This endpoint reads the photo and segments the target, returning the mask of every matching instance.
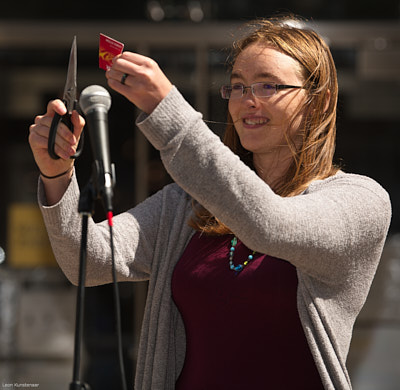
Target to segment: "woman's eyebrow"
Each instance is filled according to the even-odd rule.
[[[232,72],[230,77],[231,81],[233,79],[241,79],[242,77],[240,73],[238,72]]]
[[[282,84],[283,82],[279,77],[271,73],[267,72],[263,72],[256,74],[254,77],[257,79],[268,79],[271,81],[273,81]],[[243,77],[241,73],[239,72],[232,72],[230,79],[243,79]]]

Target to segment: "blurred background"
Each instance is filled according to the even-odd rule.
[[[206,120],[224,122],[227,104],[219,98],[218,89],[228,78],[225,62],[227,51],[240,25],[247,20],[290,11],[309,19],[310,26],[322,34],[329,43],[337,65],[340,88],[336,161],[342,164],[345,171],[366,174],[381,183],[390,192],[393,208],[393,218],[388,240],[367,302],[355,326],[348,364],[355,390],[400,390],[400,184],[400,0],[328,0],[278,1],[210,0],[202,1],[168,0],[151,1],[139,0],[103,4],[83,1],[55,2],[44,0],[38,4],[32,1],[8,2],[2,4],[0,18],[0,113],[2,184],[0,210],[0,245],[7,255],[0,266],[0,380],[4,383],[31,383],[43,390],[67,388],[72,378],[73,345],[75,326],[76,289],[69,284],[56,266],[36,202],[37,170],[27,143],[28,129],[35,115],[44,113],[48,100],[62,95],[72,39],[76,34],[78,47],[78,87],[80,91],[90,84],[106,85],[104,72],[98,68],[98,37],[101,32],[125,43],[125,49],[153,57],[191,104],[204,114]],[[117,173],[115,209],[119,212],[131,207],[170,181],[160,162],[158,154],[137,131],[134,122],[137,112],[126,100],[111,92],[112,106],[109,115],[111,154]],[[82,378],[96,390],[119,387],[113,301],[111,285],[87,289]],[[132,388],[138,337],[147,284],[120,284],[124,352],[128,384]],[[77,174],[80,184],[85,185],[91,172],[91,153],[88,141],[82,156],[77,162]],[[210,122],[211,129],[222,135],[224,125]],[[101,207],[97,206],[94,218],[99,220],[104,217]]]

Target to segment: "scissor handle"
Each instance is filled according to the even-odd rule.
[[[52,159],[56,160],[60,158],[55,152],[55,141],[58,127],[60,122],[64,123],[73,133],[73,127],[71,121],[71,115],[68,113],[62,116],[56,113],[53,118],[50,129],[48,141],[48,153]],[[74,159],[80,156],[83,150],[84,140],[84,133],[82,133],[81,136],[76,153],[69,158]]]

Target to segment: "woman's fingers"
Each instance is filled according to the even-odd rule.
[[[63,115],[67,112],[64,103],[60,100],[55,100],[48,103],[46,114],[37,116],[29,129],[29,142],[36,162],[39,167],[40,171],[50,176],[55,175],[65,171],[73,165],[73,161],[70,157],[76,153],[77,146],[85,123],[84,119],[75,110],[71,116],[71,122],[73,126],[74,133],[63,123],[60,121],[57,128],[57,132],[55,140],[54,152],[61,158],[57,160],[53,160],[49,155],[48,150],[48,142],[50,129],[55,113]]]
[[[55,100],[50,101],[47,106],[47,111],[45,115],[43,116],[47,116],[52,118],[54,115],[56,113],[62,116],[66,114],[67,110],[64,103],[59,99],[55,99]]]
[[[77,144],[77,137],[70,130],[65,124],[60,121],[57,130],[55,141],[55,146],[63,151],[63,156],[59,157],[67,158],[74,153],[73,147]],[[40,146],[47,148],[48,141],[50,129],[52,118],[46,116],[38,121],[37,125],[34,129],[38,135],[44,138],[46,144]]]
[[[159,103],[169,92],[172,87],[171,83],[154,60],[136,53],[125,52],[113,59],[113,66],[105,73],[110,87],[124,96],[144,112],[150,114]]]
[[[71,121],[73,126],[73,133],[78,140],[79,138],[85,125],[85,121],[83,117],[75,110],[72,113],[71,117]]]

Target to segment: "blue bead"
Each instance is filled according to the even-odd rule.
[[[234,252],[235,251],[235,247],[232,246],[230,249],[231,252]]]
[[[252,260],[253,258],[252,254],[251,256],[250,254],[248,257],[249,260]]]

